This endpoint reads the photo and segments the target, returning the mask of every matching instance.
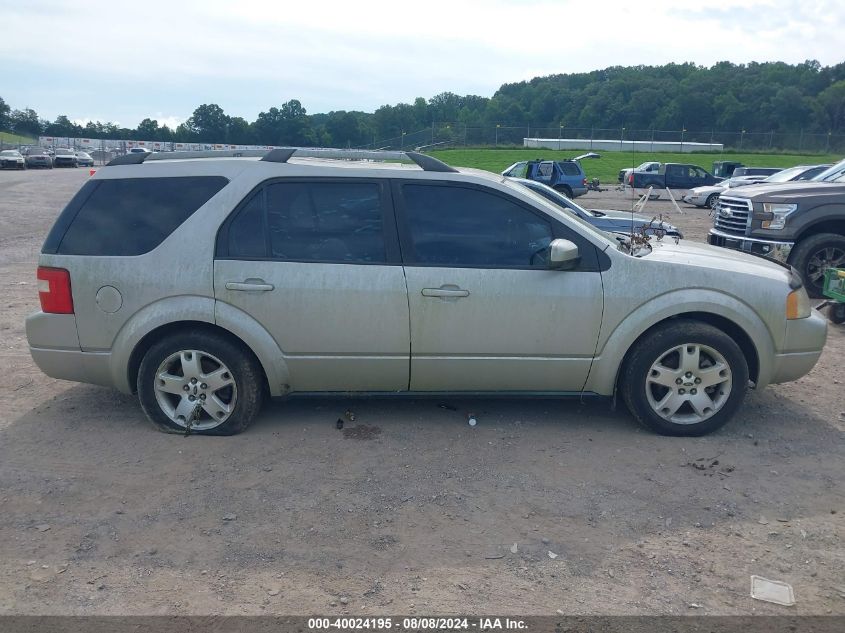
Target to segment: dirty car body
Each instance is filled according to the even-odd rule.
[[[428,157],[407,153],[420,166],[314,157],[301,150],[275,150],[259,161],[252,158],[183,158],[154,154],[138,164],[117,164],[98,170],[57,219],[40,255],[38,276],[42,309],[27,318],[27,336],[34,361],[49,376],[137,392],[147,416],[163,431],[220,434],[239,433],[259,413],[262,397],[325,394],[408,395],[621,396],[637,421],[660,433],[697,436],[724,425],[740,405],[749,381],[758,387],[799,378],[813,367],[825,342],[826,320],[813,310],[791,269],[760,258],[706,246],[653,241],[629,248],[518,183],[484,171],[452,168]]]

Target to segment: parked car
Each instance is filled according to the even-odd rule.
[[[535,180],[549,186],[570,198],[578,197],[587,193],[587,178],[579,160],[587,158],[600,158],[598,154],[592,152],[567,160],[555,161],[540,159],[516,162],[501,173],[505,176]]]
[[[53,163],[51,155],[48,153],[46,149],[39,147],[30,147],[26,153],[25,160],[27,167],[38,167],[52,169],[53,167]]]
[[[690,164],[666,163],[660,167],[657,172],[632,172],[629,177],[628,184],[635,189],[645,189],[652,187],[659,189],[691,189],[696,187],[715,184],[721,181],[699,166]]]
[[[742,186],[761,183],[781,183],[795,181],[810,180],[831,165],[798,166],[781,170],[769,176],[760,175],[742,176],[733,177],[727,180],[712,186],[695,188],[689,191],[683,198],[685,202],[701,207],[717,208],[719,198],[726,190]]]
[[[606,232],[617,233],[657,235],[682,238],[684,234],[676,227],[666,222],[630,212],[614,210],[585,209],[559,192],[541,183],[525,179],[513,179],[553,203],[569,211],[598,229]]]
[[[26,169],[26,165],[25,160],[21,153],[17,150],[4,150],[0,152],[0,168],[4,169],[8,168],[19,169]]]
[[[145,154],[154,153],[150,150],[144,147],[133,147],[129,149],[127,153],[134,154]]]
[[[763,183],[743,188],[721,196],[718,212],[708,236],[709,244],[759,254],[787,263],[798,270],[811,297],[822,297],[824,270],[845,267],[845,159],[805,182]]]
[[[645,162],[634,168],[628,168],[620,170],[618,176],[618,183],[627,183],[629,179],[630,174],[635,171],[646,173],[655,173],[660,169],[661,162]]]
[[[77,151],[76,154],[78,165],[83,166],[94,167],[94,160],[87,152],[83,151]]]
[[[75,153],[71,150],[66,148],[56,148],[53,160],[54,167],[78,167],[78,160]]]
[[[284,148],[270,151],[261,158],[182,158],[174,153],[119,157],[88,180],[57,218],[42,248],[37,271],[41,309],[27,318],[27,336],[33,360],[49,376],[137,391],[144,411],[161,430],[178,433],[231,434],[244,430],[259,412],[264,397],[327,394],[532,394],[611,397],[618,392],[637,421],[662,434],[701,435],[722,426],[740,408],[750,381],[758,388],[806,375],[820,357],[828,321],[812,307],[798,277],[787,268],[762,258],[675,240],[619,242],[509,179],[477,170],[459,170],[416,152],[306,151]],[[421,167],[352,164],[350,158],[408,158]]]

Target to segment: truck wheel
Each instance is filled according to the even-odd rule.
[[[556,190],[560,193],[561,193],[568,198],[571,199],[573,198],[573,194],[572,189],[568,186],[564,185],[562,186],[556,187]]]
[[[832,233],[820,233],[801,240],[793,249],[788,262],[798,270],[805,284],[809,296],[813,298],[823,298],[824,271],[830,268],[836,268],[845,267],[845,236]]]
[[[240,346],[220,336],[200,331],[173,334],[156,343],[147,351],[140,365],[137,381],[137,389],[142,407],[150,420],[162,431],[174,433],[186,433],[190,419],[190,433],[209,435],[232,435],[243,431],[253,420],[261,408],[264,392],[262,372],[255,358]]]
[[[700,436],[719,428],[729,421],[743,401],[747,389],[748,371],[746,359],[735,341],[714,326],[691,320],[680,320],[660,326],[640,340],[632,350],[622,370],[621,394],[628,408],[639,423],[660,434],[678,436]]]
[[[706,206],[715,211],[719,204],[719,194],[713,192],[706,200]]]
[[[837,303],[829,305],[831,306],[828,309],[828,317],[831,322],[835,324],[840,324],[845,323],[845,303]]]

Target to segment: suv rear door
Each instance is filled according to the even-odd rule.
[[[400,258],[388,183],[380,180],[307,178],[267,180],[235,209],[218,234],[214,273],[215,297],[248,313],[269,331],[285,354],[293,391],[399,391],[408,389],[410,348],[407,292]]]
[[[549,216],[501,192],[471,184],[428,181],[407,181],[394,183],[394,197],[398,205],[398,221],[408,287],[411,322],[411,389],[415,391],[530,391],[577,392],[583,388],[595,349],[602,318],[603,294],[594,246]],[[545,247],[557,236],[574,240],[581,249],[582,263],[575,271],[549,270],[543,261]]]

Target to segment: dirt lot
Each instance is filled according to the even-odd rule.
[[[107,389],[52,380],[37,371],[27,352],[23,317],[37,306],[34,270],[40,246],[56,214],[88,176],[82,169],[0,174],[0,614],[236,614],[379,613],[620,614],[845,614],[845,330],[833,325],[820,364],[803,380],[751,394],[739,416],[717,435],[699,439],[663,438],[637,428],[622,409],[613,413],[605,403],[512,400],[448,401],[455,411],[433,401],[273,401],[248,433],[232,438],[180,437],[158,433],[147,423],[136,400]],[[751,600],[749,588],[752,573],[793,584],[797,602],[791,609]],[[663,212],[693,240],[702,240],[710,223],[707,211],[685,207],[682,215],[657,201],[647,211]],[[631,199],[613,191],[580,199],[586,206],[627,209]],[[339,431],[334,423],[350,407],[358,418]],[[479,415],[476,428],[466,425],[467,412]]]

